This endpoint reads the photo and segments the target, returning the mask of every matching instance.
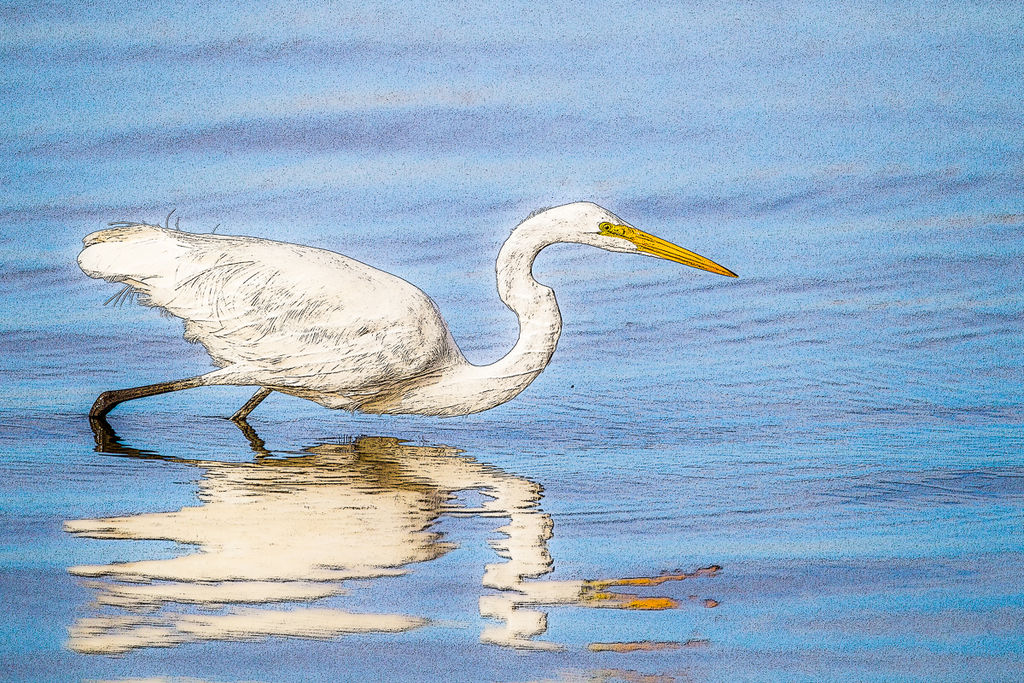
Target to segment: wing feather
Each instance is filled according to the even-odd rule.
[[[161,308],[185,321],[185,339],[201,343],[229,379],[233,368],[239,377],[225,383],[260,384],[319,392],[372,393],[375,387],[407,381],[449,365],[459,353],[434,303],[420,290],[402,279],[331,251],[256,238],[182,232],[143,224],[130,224],[87,235],[78,263],[87,275],[127,284],[138,294],[140,303]]]

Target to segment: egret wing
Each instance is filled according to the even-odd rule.
[[[145,225],[129,225],[88,235],[79,262],[86,274],[128,284],[140,294],[140,303],[161,308],[185,321],[185,339],[203,344],[219,368],[224,382],[298,388],[314,392],[370,393],[387,384],[398,384],[442,368],[459,355],[435,304],[420,290],[402,279],[328,250],[248,237],[194,234]]]

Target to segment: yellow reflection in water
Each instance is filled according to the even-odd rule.
[[[202,470],[197,495],[200,504],[173,511],[65,522],[66,531],[86,538],[131,540],[168,540],[196,547],[194,552],[175,558],[70,567],[95,594],[95,614],[80,619],[70,628],[69,648],[82,653],[118,654],[142,647],[169,647],[188,642],[219,640],[256,640],[274,636],[330,638],[349,633],[396,632],[422,627],[429,619],[419,615],[355,613],[311,603],[343,594],[345,580],[379,578],[403,573],[406,566],[436,559],[455,546],[430,529],[441,515],[474,515],[508,521],[496,529],[504,535],[490,544],[504,561],[486,565],[482,586],[493,591],[479,598],[480,615],[500,622],[482,630],[481,642],[517,648],[556,649],[560,645],[535,639],[546,630],[546,614],[540,606],[565,605],[635,609],[665,609],[678,606],[674,600],[609,592],[609,587],[676,580],[688,575],[597,581],[537,581],[554,566],[548,548],[553,522],[538,507],[541,496],[539,484],[476,461],[452,447],[412,445],[393,438],[366,437],[347,443],[316,445],[293,457],[273,457],[265,451],[252,462],[221,462],[154,456],[121,445],[106,425],[97,425],[103,450],[192,465]],[[459,505],[455,492],[477,489],[487,496],[477,509]],[[263,444],[248,430],[257,450]]]

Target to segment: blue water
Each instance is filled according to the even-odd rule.
[[[206,680],[643,680],[643,676],[704,680],[1013,680],[1024,667],[1024,155],[1024,13],[1016,4],[849,3],[658,6],[570,3],[485,5],[261,3],[243,9],[13,3],[0,7],[0,379],[0,545],[3,676],[16,681],[190,676]],[[100,391],[198,374],[212,367],[200,348],[182,342],[180,322],[139,306],[102,306],[117,288],[85,277],[74,263],[83,236],[114,220],[180,221],[181,229],[262,236],[337,250],[414,282],[436,300],[464,351],[475,363],[496,360],[514,343],[517,325],[494,291],[493,258],[509,230],[534,209],[582,199],[596,201],[635,225],[722,263],[742,276],[731,281],[661,261],[559,245],[542,253],[534,274],[556,290],[566,326],[551,366],[520,398],[481,415],[452,419],[353,416],[274,394],[251,417],[261,449],[223,419],[249,397],[246,389],[205,389],[125,404],[109,416],[122,445],[98,447],[84,414]],[[257,558],[302,557],[273,550],[290,538],[309,548],[342,547],[358,527],[381,547],[427,545],[398,567],[404,575],[337,579],[330,597],[239,605],[198,600],[198,591],[242,580]],[[400,633],[179,634],[102,655],[82,645],[82,627],[108,617],[118,638],[244,609],[306,607],[405,615],[430,622]],[[516,608],[546,613],[546,630],[528,638],[564,646],[557,652],[480,640],[503,621],[484,615],[480,597],[529,594],[528,582],[658,576],[712,565],[721,572],[633,591],[678,601],[667,610],[598,609],[582,601]],[[247,557],[207,581],[158,578],[178,557],[218,555],[178,513],[256,535]],[[509,591],[485,585],[510,519],[537,530],[511,558],[550,556],[550,571]],[[137,560],[156,563],[137,579],[191,595],[142,607],[96,603],[121,583],[110,567]],[[345,450],[362,434],[403,439],[405,450],[368,451],[369,464],[350,470],[309,454],[329,443]],[[410,537],[350,519],[339,502],[368,494],[375,520],[411,520],[440,537]],[[593,642],[674,642],[675,650],[591,652]],[[283,515],[263,539],[246,503]],[[119,540],[94,538],[107,517],[126,518]],[[431,444],[462,450],[428,473]],[[285,514],[306,499],[322,527]],[[125,530],[145,519],[164,520],[164,533]],[[480,478],[474,486],[454,475],[459,457]],[[328,585],[295,563],[290,578]],[[85,566],[109,566],[100,579],[81,576]],[[515,498],[539,485],[539,500]],[[473,512],[493,496],[492,513]]]

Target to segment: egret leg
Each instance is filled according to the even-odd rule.
[[[107,391],[99,395],[92,407],[89,414],[89,418],[104,418],[114,407],[123,402],[140,398],[203,386],[206,384],[200,376],[179,380],[124,389]]]
[[[268,396],[272,393],[272,389],[265,387],[261,387],[247,402],[232,415],[230,419],[237,423],[244,423],[249,414]]]

